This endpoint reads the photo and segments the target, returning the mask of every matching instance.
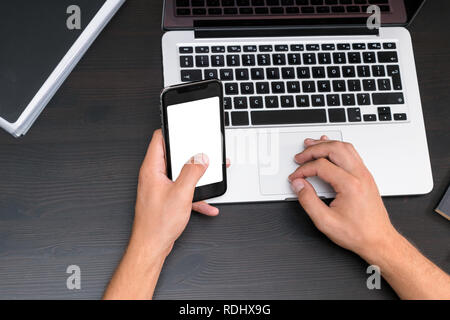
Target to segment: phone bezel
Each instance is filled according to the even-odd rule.
[[[168,87],[163,90],[161,94],[161,118],[165,147],[166,165],[168,178],[173,181],[170,152],[170,144],[167,111],[167,107],[171,105],[188,102],[215,97],[219,97],[220,111],[220,124],[223,160],[222,163],[222,169],[223,181],[198,187],[195,188],[194,197],[194,201],[199,201],[216,197],[223,195],[226,191],[227,187],[226,162],[225,133],[225,126],[223,100],[223,88],[221,82],[217,80],[207,80],[205,81],[192,82]]]

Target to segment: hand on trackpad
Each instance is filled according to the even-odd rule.
[[[342,135],[340,131],[308,132],[280,132],[276,129],[272,129],[258,134],[258,161],[260,184],[260,190],[263,195],[286,195],[286,198],[295,197],[288,181],[288,176],[298,168],[298,164],[295,163],[294,156],[298,153],[304,150],[304,141],[306,138],[319,139],[323,135],[327,135],[330,140],[342,141]],[[317,177],[307,179],[314,187],[319,196],[331,196],[335,193],[330,186]]]

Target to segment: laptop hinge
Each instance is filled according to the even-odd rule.
[[[240,27],[236,28],[218,27],[208,27],[194,28],[195,38],[221,38],[264,37],[292,37],[299,36],[303,37],[310,36],[351,36],[372,35],[379,36],[379,29],[370,29],[365,26],[364,27],[346,26],[336,25],[338,26],[318,27],[304,27],[300,28],[296,27],[256,27]]]

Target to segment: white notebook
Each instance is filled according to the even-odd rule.
[[[3,2],[0,12],[0,19],[1,23],[0,36],[2,43],[0,47],[0,126],[14,136],[19,137],[25,134],[102,30],[126,0],[41,0],[37,1],[21,0]]]

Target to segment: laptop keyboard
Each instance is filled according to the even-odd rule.
[[[236,44],[220,45],[182,45],[178,46],[181,82],[187,82],[208,79],[220,79],[223,83],[226,127],[267,126],[310,124],[332,124],[347,123],[351,124],[384,123],[396,123],[409,120],[404,96],[396,42],[336,42],[326,43]]]
[[[181,16],[209,16],[252,15],[272,15],[295,14],[320,14],[363,13],[367,12],[367,7],[374,4],[379,6],[382,12],[390,12],[389,0],[176,0],[176,15]]]

